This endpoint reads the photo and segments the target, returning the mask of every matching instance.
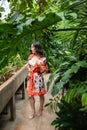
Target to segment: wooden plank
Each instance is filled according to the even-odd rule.
[[[2,111],[9,101],[13,95],[13,92],[14,82],[11,82],[7,84],[6,87],[3,88],[0,92],[0,112],[2,112]]]

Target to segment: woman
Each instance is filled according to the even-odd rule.
[[[48,66],[47,67],[46,59],[43,55],[43,51],[39,42],[34,42],[31,46],[31,52],[32,52],[29,57],[28,60],[28,67],[27,65],[29,72],[28,78],[27,89],[27,94],[29,94],[29,99],[32,110],[32,113],[29,118],[31,119],[34,118],[35,114],[35,101],[34,96],[39,96],[40,98],[40,105],[39,110],[37,114],[39,117],[42,114],[44,102],[44,94],[46,94],[46,90],[44,86],[44,80],[42,74],[43,73],[47,70]]]

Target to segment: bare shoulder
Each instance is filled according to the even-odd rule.
[[[29,60],[35,56],[32,54],[30,54],[28,58],[28,60]]]

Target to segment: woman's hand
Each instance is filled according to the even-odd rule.
[[[38,60],[37,63],[40,69],[41,74],[42,73],[45,72],[48,68],[47,64],[42,64],[40,60]]]

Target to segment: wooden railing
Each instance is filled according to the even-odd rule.
[[[22,97],[24,100],[25,96],[25,81],[27,77],[28,71],[26,65],[19,70],[10,78],[0,86],[0,113],[2,112],[5,107],[9,104],[10,108],[11,120],[15,120],[16,116],[16,112],[15,101],[15,93],[16,93],[18,89],[22,90]]]

